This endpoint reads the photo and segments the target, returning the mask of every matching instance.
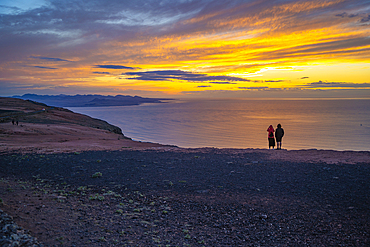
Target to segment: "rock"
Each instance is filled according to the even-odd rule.
[[[207,189],[203,190],[198,190],[195,192],[199,193],[204,194],[209,192],[209,190]]]
[[[0,246],[8,247],[9,246],[14,246],[35,247],[39,247],[43,246],[42,244],[38,243],[36,239],[26,233],[26,231],[21,228],[13,222],[13,218],[5,213],[1,210],[0,211]]]

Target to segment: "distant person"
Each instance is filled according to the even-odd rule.
[[[272,125],[271,124],[267,130],[268,134],[269,150],[272,147],[273,150],[275,146],[274,129]]]
[[[14,119],[12,119],[12,125],[16,124],[15,123]]]
[[[280,150],[281,148],[282,142],[282,138],[284,135],[284,130],[285,129],[281,128],[281,126],[280,122],[277,126],[277,128],[275,132],[275,136],[277,145],[277,149]]]
[[[17,119],[16,123],[17,127],[19,123]]]

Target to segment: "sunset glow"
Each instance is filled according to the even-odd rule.
[[[314,1],[163,1],[111,1],[101,0],[75,6],[68,1],[28,1],[6,2],[0,6],[0,96],[29,93],[46,94],[125,94],[156,97],[328,97],[370,98],[370,5],[368,1]]]

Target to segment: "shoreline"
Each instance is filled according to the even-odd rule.
[[[50,107],[46,105],[14,98],[0,98],[0,106],[2,110],[0,113],[1,120],[0,125],[0,154],[13,153],[37,153],[41,154],[56,153],[69,153],[89,151],[138,150],[154,149],[155,150],[179,150],[191,152],[191,150],[198,151],[214,149],[210,147],[190,148],[184,148],[171,145],[164,145],[157,143],[134,141],[123,134],[121,129],[108,123],[103,120],[97,119],[62,108]],[[345,151],[309,149],[305,150],[276,150],[245,148],[247,149],[233,148],[213,148],[216,150],[228,150],[235,153],[252,153],[254,152],[266,154],[272,160],[282,160],[302,162],[352,163],[350,164],[361,162],[369,162],[370,158],[370,151]],[[12,113],[17,114],[17,120],[19,120],[19,125],[15,125],[11,123],[12,118],[9,117]]]
[[[352,111],[346,113],[340,110],[347,104],[342,103],[343,107],[335,104],[325,104],[325,108],[330,107],[330,114],[325,117],[321,111],[313,111],[309,119],[305,119],[305,104],[298,105],[291,110],[288,103],[284,104],[284,114],[280,116],[276,114],[279,110],[275,110],[275,114],[263,117],[260,112],[250,111],[255,108],[259,109],[264,104],[244,104],[229,100],[228,105],[234,110],[229,113],[223,112],[222,119],[218,120],[212,112],[217,112],[217,108],[224,104],[218,102],[219,106],[203,100],[195,105],[189,100],[179,104],[169,107],[180,114],[165,115],[159,115],[165,109],[159,105],[151,107],[140,106],[136,109],[124,108],[107,108],[100,110],[96,108],[82,109],[74,109],[78,112],[103,119],[118,126],[127,131],[127,135],[136,140],[155,142],[162,144],[176,145],[185,148],[217,147],[218,148],[260,148],[264,149],[268,147],[267,137],[264,132],[270,122],[276,124],[280,122],[285,126],[287,134],[283,139],[283,147],[292,150],[311,149],[345,151],[370,151],[367,139],[369,127],[366,123],[366,117],[355,117],[362,115],[355,113],[355,109],[367,108],[362,102]],[[196,120],[188,119],[187,112],[192,107],[202,108],[208,105],[212,106],[212,111],[195,111],[203,116]],[[334,125],[330,124],[331,119],[335,119],[334,112],[339,113],[338,118]],[[351,116],[352,121],[346,120],[346,116]],[[126,116],[136,121],[127,121]],[[347,106],[352,107],[358,105],[354,103]],[[272,107],[278,103],[270,102]],[[245,118],[243,108],[246,108]],[[153,117],[151,111],[156,111]],[[146,133],[140,133],[141,128]],[[318,102],[313,105],[320,106]],[[295,114],[298,119],[293,119]],[[255,121],[261,117],[261,121]],[[155,130],[151,131],[152,125]],[[185,121],[176,122],[181,119]],[[207,116],[208,120],[203,117]]]
[[[42,124],[24,123],[19,126],[14,126],[9,123],[0,123],[0,130],[2,131],[0,145],[0,155],[5,154],[19,153],[24,154],[34,154],[73,153],[77,152],[98,151],[140,150],[176,151],[191,152],[205,152],[209,150],[228,151],[234,153],[262,153],[270,157],[271,160],[283,160],[297,162],[310,162],[341,163],[352,164],[366,162],[370,162],[370,151],[346,151],[328,150],[312,149],[290,150],[285,149],[279,150],[274,150],[254,148],[217,148],[211,147],[189,148],[184,148],[172,145],[165,145],[158,143],[135,141],[122,135],[99,129],[71,124]]]
[[[215,147],[202,147],[190,148],[151,142],[137,141],[125,136],[120,128],[110,124],[104,120],[90,117],[86,115],[77,113],[64,108],[52,107],[40,103],[13,98],[6,98],[0,97],[0,114],[0,153],[8,153],[13,152],[30,153],[34,152],[39,153],[78,152],[94,150],[120,150],[124,149],[171,148],[194,150],[211,149]],[[226,148],[215,148],[222,150],[240,150],[262,152],[277,152],[273,156],[280,157],[279,152],[290,152],[308,153],[316,155],[318,153],[333,154],[337,152],[349,154],[350,153],[362,156],[370,151],[364,150],[364,151],[320,149],[272,150],[261,148]],[[11,118],[19,119],[19,125],[11,125]],[[17,117],[11,117],[12,111]],[[337,162],[342,162],[346,160],[342,159]]]
[[[72,124],[66,123],[58,124],[22,123],[18,126],[7,123],[0,123],[1,138],[0,143],[0,154],[18,153],[29,154],[35,153],[42,154],[83,152],[88,151],[102,151],[137,150],[145,150],[149,149],[161,151],[177,150],[182,151],[195,152],[209,150],[222,150],[238,153],[264,153],[272,159],[300,162],[352,163],[351,164],[370,161],[370,151],[348,151],[326,150],[309,149],[295,150],[276,150],[247,148],[243,149],[237,148],[215,148],[211,147],[191,148],[184,148],[171,145],[164,145],[157,143],[134,141],[122,135],[110,132],[110,131]]]

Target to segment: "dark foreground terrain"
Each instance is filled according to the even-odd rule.
[[[1,154],[0,159],[0,209],[12,216],[17,224],[46,246],[370,246],[370,163],[347,164],[301,163],[282,161],[271,161],[262,153],[239,150],[196,149],[192,150],[158,151],[97,151],[63,154]]]

